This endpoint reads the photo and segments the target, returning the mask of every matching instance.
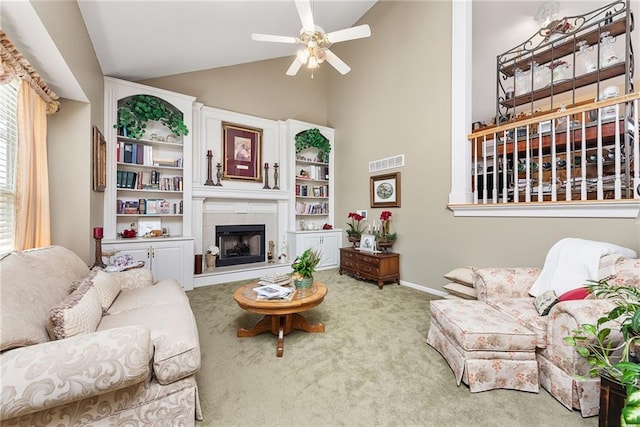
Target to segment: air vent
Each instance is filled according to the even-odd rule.
[[[382,159],[370,162],[369,163],[369,172],[375,172],[395,168],[404,166],[404,155],[398,155],[391,157]]]

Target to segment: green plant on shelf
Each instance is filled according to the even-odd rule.
[[[331,145],[328,139],[316,128],[312,128],[298,133],[295,137],[295,145],[297,154],[308,148],[316,148],[318,151],[318,157],[325,162],[331,150]]]
[[[169,107],[166,102],[157,97],[146,95],[134,95],[125,101],[123,105],[118,108],[118,120],[114,127],[123,129],[123,135],[136,139],[140,139],[145,133],[148,121],[158,121],[169,128],[173,134],[179,136],[184,135],[188,135],[189,130],[184,122],[182,113],[175,109]]]

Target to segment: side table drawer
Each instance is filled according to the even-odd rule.
[[[355,269],[357,268],[358,264],[356,260],[348,259],[342,259],[341,262],[341,266],[345,267],[349,267]]]
[[[380,259],[373,256],[371,256],[364,254],[357,254],[358,263],[374,266],[376,267],[379,266],[380,260]]]
[[[362,273],[366,273],[374,275],[376,278],[379,274],[379,270],[377,267],[365,264],[360,264],[358,270]]]

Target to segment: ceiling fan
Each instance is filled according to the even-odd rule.
[[[302,23],[302,28],[298,37],[271,35],[252,33],[252,40],[259,41],[285,43],[295,44],[300,43],[306,46],[298,51],[296,57],[285,75],[294,76],[304,64],[312,70],[318,67],[325,60],[344,76],[352,69],[328,48],[334,43],[368,37],[372,34],[367,24],[327,33],[319,26],[315,25],[310,0],[295,0],[297,11]]]

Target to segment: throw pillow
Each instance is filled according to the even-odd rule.
[[[466,267],[457,268],[445,274],[443,277],[453,282],[473,287],[474,286],[473,281],[474,275],[476,268],[468,266]]]
[[[120,292],[121,290],[121,283],[111,274],[99,270],[93,279],[93,285],[97,292],[101,305],[102,309],[106,312]]]
[[[557,298],[560,302],[564,301],[575,300],[586,299],[590,294],[587,288],[581,287],[569,291],[564,293]]]
[[[558,303],[558,298],[553,290],[549,290],[542,293],[542,294],[535,298],[535,305],[536,309],[541,316],[546,316],[554,305]]]
[[[72,281],[69,293],[71,293],[87,283],[91,284],[93,279],[95,276],[98,270],[94,269],[90,270],[87,276],[80,280]]]
[[[102,317],[102,309],[98,295],[93,286],[85,284],[71,294],[59,304],[50,309],[49,321],[47,327],[51,339],[56,340],[70,337],[95,331]]]

